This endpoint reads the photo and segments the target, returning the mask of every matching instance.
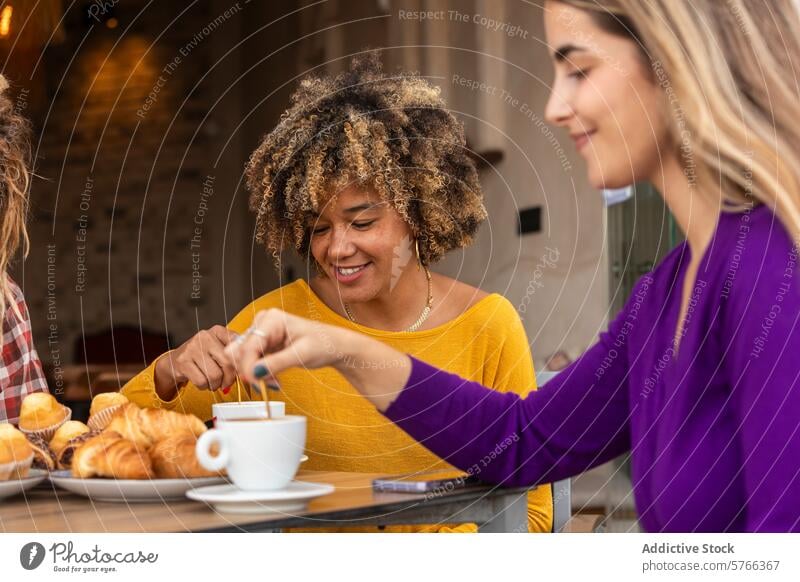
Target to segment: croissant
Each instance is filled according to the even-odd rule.
[[[198,461],[195,452],[197,437],[189,432],[182,432],[164,439],[160,441],[151,448],[149,452],[156,478],[187,478],[220,476],[220,473],[206,470]]]
[[[111,432],[115,432],[123,436],[143,449],[149,448],[152,444],[152,440],[140,422],[140,410],[135,404],[128,404],[123,406],[122,412],[117,414],[108,425],[105,430]]]
[[[88,440],[75,451],[71,465],[72,474],[76,477],[84,479],[95,477],[102,477],[122,479],[151,479],[153,473],[151,461],[146,451],[114,431],[106,431]]]
[[[26,437],[34,453],[33,468],[46,470],[47,471],[52,471],[56,469],[56,456],[45,439],[40,436],[32,434],[27,434]]]
[[[95,431],[91,431],[79,435],[69,440],[61,449],[59,453],[57,453],[57,464],[58,468],[63,470],[71,468],[72,461],[75,451],[87,441],[101,433]]]
[[[126,404],[119,415],[114,418],[105,430],[116,432],[143,448],[149,448],[164,439],[179,433],[189,433],[197,437],[206,430],[204,423],[194,415],[181,413],[159,409],[141,409],[133,404]]]

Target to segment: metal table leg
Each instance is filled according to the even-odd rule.
[[[479,523],[479,532],[484,533],[528,533],[527,494],[516,492],[512,494],[494,497],[490,500],[491,508],[491,517],[486,521]]]

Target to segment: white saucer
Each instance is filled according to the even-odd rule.
[[[186,492],[186,496],[191,499],[207,503],[219,512],[236,513],[274,513],[285,514],[304,510],[311,499],[332,493],[335,489],[333,485],[298,481],[292,481],[285,489],[270,491],[247,491],[241,490],[231,484],[218,485],[197,488]]]
[[[0,481],[0,498],[10,497],[29,489],[35,486],[46,479],[48,475],[48,471],[37,469],[30,469],[28,477],[21,479],[13,479],[5,481]]]

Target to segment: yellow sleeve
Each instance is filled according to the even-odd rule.
[[[537,389],[532,356],[524,327],[515,309],[507,300],[503,299],[504,306],[497,310],[497,322],[508,330],[505,340],[501,346],[494,377],[491,388],[503,392],[514,392],[524,398],[533,390]],[[552,531],[553,513],[552,491],[550,484],[542,484],[528,493],[528,524],[529,532],[547,533]]]
[[[234,402],[240,400],[259,400],[260,396],[257,391],[251,391],[248,385],[237,380],[228,394],[223,394],[221,390],[214,391],[201,389],[189,382],[179,389],[177,396],[169,401],[162,400],[156,392],[154,382],[154,370],[158,361],[169,353],[168,352],[158,357],[146,368],[127,383],[120,392],[132,402],[143,408],[160,408],[193,414],[205,422],[212,418],[212,404],[219,402]],[[232,331],[242,333],[249,327],[258,309],[254,302],[241,311],[226,327]]]

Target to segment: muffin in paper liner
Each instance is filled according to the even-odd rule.
[[[101,431],[105,429],[117,413],[122,410],[125,404],[119,404],[108,407],[97,412],[88,419],[87,426],[94,431]]]
[[[69,420],[60,426],[48,443],[50,450],[57,456],[65,445],[74,437],[92,430],[84,423],[79,421]]]
[[[19,461],[13,463],[14,467],[11,471],[9,479],[23,479],[28,477],[30,469],[33,463],[34,459],[34,455],[32,452],[30,456],[27,460]]]
[[[43,429],[29,430],[19,427],[19,430],[26,435],[38,436],[45,439],[48,443],[51,440],[58,428],[71,419],[72,412],[70,408],[62,406],[65,412],[64,418],[58,423]]]
[[[0,464],[0,481],[6,481],[10,480],[13,472],[17,465],[17,462],[6,463]]]

